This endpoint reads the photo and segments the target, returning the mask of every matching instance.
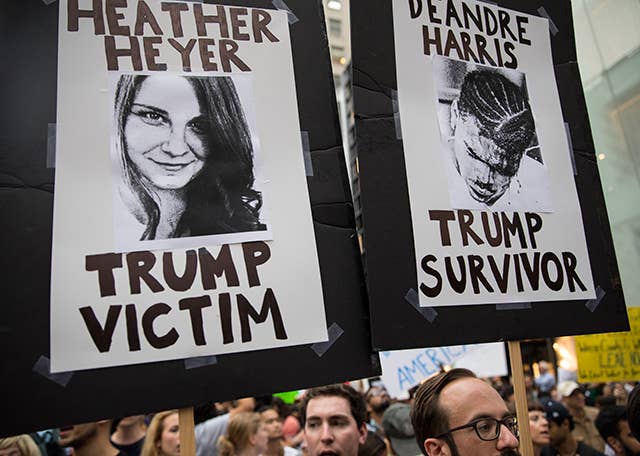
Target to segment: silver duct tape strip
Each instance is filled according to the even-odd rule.
[[[45,5],[50,5],[56,1],[57,0],[42,0]]]
[[[412,305],[425,319],[431,323],[437,318],[438,314],[436,310],[432,307],[421,307],[419,303],[419,298],[416,290],[412,288],[405,295],[404,299]]]
[[[573,149],[571,134],[570,126],[566,121],[564,124],[569,147],[569,154],[571,161],[573,169],[574,176],[578,174],[575,159],[575,155]]]
[[[288,16],[288,21],[291,26],[300,20],[297,17],[292,11],[286,4],[283,0],[272,0],[272,2],[273,6],[279,10],[286,11]]]
[[[392,105],[396,137],[398,140],[402,140],[402,135],[401,122],[399,110],[399,105],[398,94],[396,90],[391,90]]]
[[[47,141],[46,164],[46,168],[55,168],[56,154],[56,123],[48,123],[47,126]]]
[[[34,365],[32,369],[34,372],[58,384],[65,388],[73,376],[74,372],[51,373],[50,366],[50,360],[42,354]]]
[[[496,307],[496,311],[515,310],[520,310],[529,309],[533,308],[530,302],[517,302],[515,303],[500,303],[496,304],[495,309]]]
[[[313,166],[311,156],[310,148],[309,131],[301,131],[301,136],[303,155],[304,164],[306,176],[314,176]]]
[[[597,286],[596,291],[596,297],[597,298],[586,301],[585,305],[589,311],[594,312],[602,300],[606,293],[600,286]]]
[[[315,352],[318,357],[322,357],[331,347],[335,343],[337,339],[343,335],[344,331],[338,324],[333,322],[328,329],[328,341],[316,343],[311,345],[311,349]]]
[[[185,369],[191,369],[198,368],[211,365],[216,365],[218,362],[217,357],[214,355],[210,356],[205,356],[185,359],[184,362]]]
[[[547,18],[549,23],[550,33],[554,36],[560,31],[552,19],[547,12],[545,8],[541,6],[537,11],[541,17]]]

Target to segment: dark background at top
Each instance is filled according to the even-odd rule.
[[[533,338],[628,330],[627,317],[611,235],[577,63],[570,1],[566,0],[502,0],[495,3],[499,6],[538,16],[539,7],[544,7],[560,32],[551,37],[554,66],[564,121],[569,124],[577,172],[575,177],[581,208],[595,287],[601,287],[606,294],[593,313],[585,306],[585,300],[573,301],[535,302],[530,309],[512,310],[498,310],[495,304],[481,305],[436,307],[437,318],[431,323],[422,317],[404,298],[409,289],[418,291],[414,246],[402,142],[396,138],[391,91],[397,90],[392,11],[392,1],[372,2],[368,0],[351,0],[352,46],[354,97],[363,212],[366,270],[372,321],[373,346],[381,350]]]
[[[287,0],[288,5],[300,21],[290,26],[301,130],[309,132],[314,176],[307,179],[314,221],[328,326],[336,322],[345,332],[323,356],[319,357],[308,345],[238,354],[217,356],[217,364],[186,370],[182,360],[75,372],[65,388],[31,370],[42,355],[49,357],[49,300],[54,170],[46,168],[47,125],[56,121],[56,99],[58,2],[47,6],[40,0],[6,0],[0,3],[0,34],[3,66],[0,116],[0,206],[2,210],[1,234],[3,253],[0,259],[2,314],[0,318],[0,387],[4,412],[0,420],[0,436],[101,419],[187,406],[209,401],[226,400],[249,395],[258,395],[378,375],[380,371],[377,355],[372,355],[364,284],[341,141],[322,7],[319,1]],[[225,1],[229,4],[273,9],[273,3],[267,0]]]

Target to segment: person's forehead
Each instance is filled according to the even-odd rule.
[[[174,425],[178,424],[179,419],[178,414],[174,413],[173,413],[169,415],[163,420],[163,426],[165,429]]]
[[[439,401],[439,405],[449,418],[449,427],[456,427],[467,423],[472,420],[482,417],[491,417],[500,419],[509,414],[506,404],[494,389],[481,380],[474,378],[463,378],[455,381],[446,386],[440,393]]]
[[[339,396],[318,396],[310,400],[307,405],[307,412],[306,410],[307,419],[316,417],[319,418],[328,418],[333,416],[337,417],[340,416],[353,418],[348,400],[346,398]]]
[[[273,409],[267,409],[262,412],[261,413],[263,419],[267,420],[276,418],[279,416],[277,412]]]

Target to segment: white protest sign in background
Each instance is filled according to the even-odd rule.
[[[105,2],[62,0],[60,4],[58,66],[57,147],[51,286],[51,345],[52,371],[76,370],[313,343],[327,339],[322,289],[302,152],[288,22],[286,12],[195,3],[162,3],[153,1]],[[209,167],[216,188],[234,188],[215,172],[243,166],[255,175],[253,190],[261,193],[264,207],[257,220],[215,230],[196,236],[195,224],[180,227],[183,220],[163,220],[167,211],[179,215],[193,200],[189,192],[203,172],[199,170],[221,154],[241,154],[228,137],[244,113],[250,138],[248,146],[244,132],[242,159]],[[116,240],[120,223],[113,223],[120,199],[110,141],[120,136],[127,149],[125,180],[134,195],[143,193],[163,197],[155,237],[133,238],[127,235],[144,231],[122,227],[119,236],[129,237],[129,246]],[[249,218],[233,205],[234,191],[213,192],[210,198],[238,219]],[[142,205],[129,205],[125,194],[122,199],[134,222],[148,223],[154,213]],[[132,96],[115,96],[113,85],[123,75],[148,75],[141,84],[120,84]],[[256,193],[238,198],[247,212],[259,212]],[[146,145],[159,129],[171,136],[152,147]],[[162,222],[177,228],[172,236],[160,236]],[[233,75],[236,95],[227,80],[214,78]],[[118,105],[128,109],[117,124]],[[178,90],[187,90],[189,96],[171,98]],[[215,223],[222,212],[211,211],[210,220]],[[178,81],[172,89],[162,84]]]
[[[453,368],[466,368],[471,370],[479,377],[503,376],[508,374],[506,356],[503,342],[480,344],[391,351],[381,352],[382,380],[391,397],[398,397],[423,380],[440,371],[441,366],[449,366]]]
[[[431,1],[415,0],[393,0],[393,10],[399,105],[418,274],[417,281],[421,306],[434,306],[533,301],[589,299],[594,297],[594,288],[570,154],[555,81],[547,20],[472,0]]]

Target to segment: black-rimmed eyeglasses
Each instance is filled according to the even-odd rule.
[[[493,418],[484,418],[478,419],[461,426],[451,429],[446,432],[439,435],[435,438],[441,438],[456,431],[468,428],[473,428],[480,439],[484,441],[492,441],[499,438],[502,425],[504,425],[517,439],[518,435],[518,429],[516,417],[510,416],[500,420]]]

